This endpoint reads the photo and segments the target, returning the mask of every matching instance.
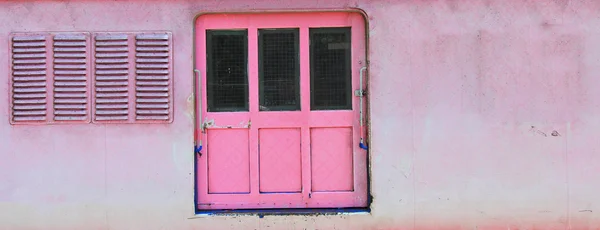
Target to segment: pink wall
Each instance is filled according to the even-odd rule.
[[[600,83],[597,79],[600,44],[600,4],[590,1],[434,1],[338,0],[277,1],[271,0],[243,1],[90,1],[0,1],[0,62],[0,83],[0,111],[0,152],[0,229],[569,229],[600,229],[600,153],[600,119]],[[362,8],[369,16],[371,144],[371,182],[374,199],[371,214],[320,216],[194,216],[193,119],[192,86],[194,18],[199,12],[262,9],[349,8]],[[168,30],[173,32],[175,114],[173,124],[11,126],[8,122],[8,36],[11,31],[131,31],[135,30]]]

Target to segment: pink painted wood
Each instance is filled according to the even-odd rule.
[[[260,192],[301,192],[302,184],[301,143],[301,133],[300,128],[291,129],[290,127],[283,129],[259,129],[259,138],[260,142],[259,151],[259,170]]]
[[[249,168],[248,129],[215,129],[207,132],[207,142],[211,143],[206,150],[209,152],[219,153],[207,156],[208,166],[208,187],[209,193],[250,193]]]
[[[366,152],[358,147],[360,133],[358,96],[352,98],[353,109],[344,111],[310,111],[309,28],[328,27],[352,27],[352,90],[359,89],[359,70],[365,63],[365,35],[364,20],[360,14],[342,12],[314,13],[224,14],[211,14],[200,16],[196,22],[196,68],[201,71],[200,84],[196,85],[198,106],[197,141],[204,143],[203,155],[198,158],[198,177],[197,197],[199,209],[300,208],[322,208],[363,207],[367,205],[367,177]],[[259,112],[258,77],[258,49],[257,32],[259,28],[300,28],[300,75],[301,111],[283,112]],[[207,112],[206,83],[206,40],[206,29],[248,29],[248,54],[249,112]],[[205,132],[201,133],[201,123],[206,123]]]
[[[352,135],[352,129],[344,127],[342,128],[313,128],[310,133],[311,137],[311,164],[312,186],[312,191],[354,191],[353,178]]]

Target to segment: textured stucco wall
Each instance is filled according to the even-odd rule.
[[[387,229],[600,229],[600,118],[600,29],[600,4],[595,1],[439,1],[335,0],[277,1],[273,0],[147,1],[4,1],[0,2],[0,90],[0,128],[0,229]],[[193,21],[197,14],[208,11],[236,11],[270,9],[344,8],[358,7],[368,13],[370,42],[371,182],[374,199],[371,214],[328,216],[227,216],[193,218],[194,196],[192,95]],[[8,36],[11,31],[129,31],[134,30],[171,30],[174,38],[175,119],[170,125],[95,125],[10,126],[8,122]]]

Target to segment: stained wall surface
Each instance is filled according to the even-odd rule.
[[[600,4],[595,1],[480,1],[336,0],[276,1],[272,0],[142,1],[40,1],[0,1],[0,85],[0,137],[0,229],[376,229],[600,229],[600,118],[600,29]],[[193,93],[193,28],[195,17],[203,12],[317,9],[352,9],[364,10],[368,21],[370,132],[370,177],[373,200],[370,214],[271,216],[259,217],[255,215],[194,216]],[[135,31],[164,30],[173,32],[174,116],[172,124],[97,124],[14,126],[9,124],[9,33],[15,32],[67,31]]]

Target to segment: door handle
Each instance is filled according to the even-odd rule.
[[[194,127],[195,131],[194,132],[196,137],[194,141],[194,152],[200,156],[202,155],[201,152],[203,146],[202,145],[202,140],[200,137],[201,133],[198,133],[197,126],[198,121],[202,121],[202,113],[201,106],[202,100],[197,100],[197,98],[201,96],[201,92],[197,92],[194,96],[194,103],[196,107],[197,116],[195,120],[194,121]],[[194,72],[196,76],[197,80],[196,82],[197,88],[201,89],[202,87],[201,82],[201,74],[200,70],[194,68]],[[203,129],[204,124],[201,124],[200,131],[202,133],[204,133],[204,127]]]
[[[360,124],[360,140],[359,147],[363,149],[368,150],[368,146],[364,143],[363,132],[363,100],[365,92],[364,93],[363,86],[363,75],[364,71],[368,68],[365,66],[359,70],[359,88],[358,92],[355,92],[355,96],[356,95],[360,97],[359,102],[359,106],[360,106],[359,110],[360,116],[359,120]]]

